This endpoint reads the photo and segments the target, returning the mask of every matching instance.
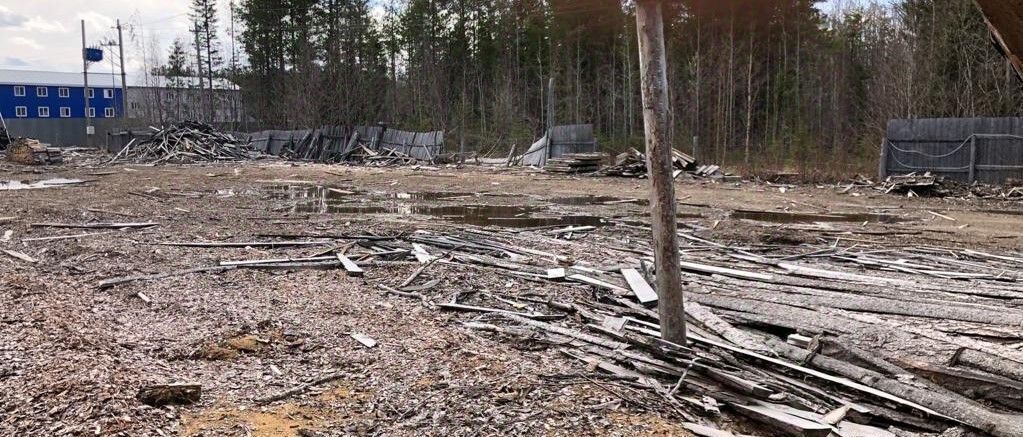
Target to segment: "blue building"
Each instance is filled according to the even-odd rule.
[[[84,86],[82,73],[71,73],[13,70],[0,69],[0,114],[6,120],[31,119],[82,119],[86,117],[85,100],[86,91]],[[89,116],[98,119],[123,117],[121,78],[110,74],[89,73]]]

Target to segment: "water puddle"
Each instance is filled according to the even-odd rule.
[[[453,223],[481,226],[496,226],[512,228],[525,228],[551,226],[603,226],[607,224],[601,217],[584,215],[573,216],[539,217],[532,215],[543,211],[542,207],[511,205],[447,205],[443,206],[429,205],[374,205],[370,206],[328,202],[308,202],[298,204],[293,211],[300,213],[333,214],[365,214],[420,215],[440,218]]]
[[[449,204],[454,202],[475,201],[484,197],[523,197],[510,194],[427,191],[415,192],[369,192],[337,187],[305,185],[270,185],[263,188],[264,195],[271,199],[289,201],[295,205],[291,210],[296,213],[374,215],[380,214],[403,215],[419,215],[438,218],[454,223],[481,226],[496,226],[512,228],[525,228],[555,226],[604,226],[608,223],[602,217],[587,215],[569,215],[547,216],[541,214],[548,209],[542,206],[466,204],[458,205]],[[448,204],[435,205],[428,202],[443,202]],[[386,198],[400,201],[386,203]],[[610,201],[621,200],[616,198],[605,198]]]
[[[418,192],[382,192],[358,190],[341,187],[306,185],[270,185],[262,188],[270,199],[285,200],[318,199],[329,201],[345,199],[351,200],[352,197],[370,197],[374,198],[419,201],[450,201],[476,198],[485,196],[498,197],[505,197],[510,195],[482,193],[426,191]]]
[[[573,197],[562,197],[549,200],[555,204],[571,206],[598,205],[631,204],[640,205],[648,205],[649,201],[645,199],[630,199],[607,196],[577,196]]]
[[[769,211],[737,210],[730,214],[730,218],[785,224],[810,224],[820,222],[834,223],[838,222],[861,223],[865,222],[878,223],[900,223],[907,220],[893,215],[865,213],[842,213],[824,214],[802,213],[792,213]]]
[[[396,193],[372,193],[374,196],[378,194],[383,197],[402,200],[429,201],[434,201],[457,200],[469,198],[481,197],[487,194],[466,193],[458,192],[400,192]]]
[[[0,181],[0,191],[9,190],[40,189],[52,188],[83,183],[86,181],[77,179],[53,178],[34,182],[9,180],[11,181]]]
[[[342,200],[354,195],[363,194],[362,192],[326,186],[308,186],[286,185],[270,185],[262,188],[263,192],[271,199],[282,200],[297,200],[310,199],[333,200]]]
[[[1010,210],[988,209],[979,211],[981,212],[1000,215],[1023,216],[1023,210]]]

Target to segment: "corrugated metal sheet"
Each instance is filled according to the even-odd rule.
[[[880,174],[882,178],[892,175],[929,172],[933,174],[968,182],[973,180],[989,183],[1003,183],[1007,178],[1023,179],[1023,118],[943,118],[935,119],[893,120],[889,122],[880,160]]]

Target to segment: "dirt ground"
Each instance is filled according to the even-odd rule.
[[[503,219],[541,218],[531,225],[603,221],[638,225],[645,221],[645,198],[646,180],[559,176],[523,170],[472,167],[460,169],[365,168],[266,161],[198,166],[94,166],[87,160],[41,169],[1,164],[0,180],[35,181],[53,178],[77,178],[88,183],[43,189],[0,191],[0,237],[0,248],[26,254],[37,262],[0,254],[0,435],[159,435],[214,436],[539,434],[544,435],[688,435],[676,419],[660,408],[626,402],[588,375],[587,369],[552,349],[504,341],[461,327],[462,316],[382,294],[379,284],[398,284],[418,266],[400,262],[369,266],[363,278],[348,277],[340,270],[241,270],[177,276],[99,289],[102,279],[215,265],[219,261],[314,255],[325,248],[203,248],[154,245],[174,241],[262,241],[264,234],[384,235],[461,226],[460,219],[486,220],[459,209],[466,204],[514,206]],[[842,194],[840,187],[679,181],[680,223],[699,224],[720,240],[771,241],[778,239],[897,239],[916,244],[1018,250],[1023,236],[1021,204],[995,201],[907,198],[864,190]],[[733,218],[735,210],[851,214],[865,233],[851,237],[833,237],[788,219],[748,220]],[[151,408],[134,399],[140,386],[175,382],[202,384],[202,401],[191,406]],[[494,290],[516,289],[545,294],[544,286],[504,277],[439,268],[432,274],[453,291],[468,284]],[[139,230],[62,229],[31,226],[35,223],[146,222],[160,225]],[[254,401],[336,372],[344,376],[280,402],[262,405]],[[371,336],[379,345],[370,349],[349,337],[353,332]],[[93,233],[76,239],[24,241],[36,238]],[[906,233],[872,236],[870,232],[894,228]],[[580,196],[609,196],[601,200],[571,199]]]

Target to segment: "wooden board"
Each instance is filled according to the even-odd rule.
[[[633,293],[635,294],[640,303],[645,304],[655,303],[658,299],[657,294],[638,271],[630,268],[631,269],[622,269],[621,272]]]

